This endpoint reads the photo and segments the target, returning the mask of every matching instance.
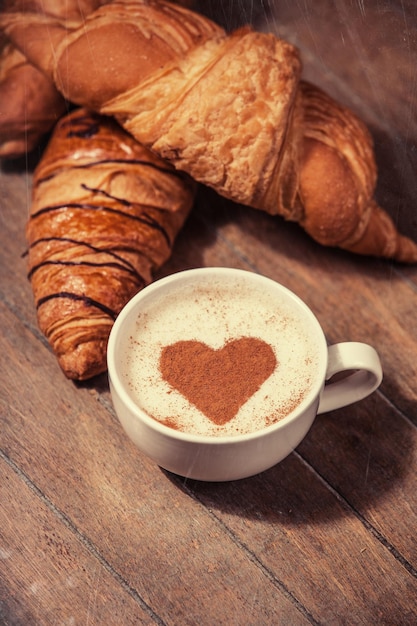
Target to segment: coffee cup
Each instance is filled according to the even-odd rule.
[[[245,270],[211,267],[182,271],[156,281],[145,288],[130,300],[116,319],[108,343],[108,374],[113,405],[123,428],[140,450],[162,468],[181,476],[204,481],[227,481],[245,478],[266,470],[287,457],[306,436],[317,414],[334,410],[361,400],[377,389],[383,379],[380,360],[373,346],[359,342],[345,342],[328,346],[322,329],[315,315],[297,295],[271,279]]]

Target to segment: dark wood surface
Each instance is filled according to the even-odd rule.
[[[31,190],[31,171],[38,154],[14,163],[3,163],[0,178],[0,311],[3,328],[0,337],[0,625],[78,625],[183,624],[295,625],[317,624],[412,625],[417,624],[417,269],[351,255],[316,245],[295,225],[220,199],[212,191],[203,190],[168,262],[157,276],[191,267],[217,265],[249,269],[270,276],[297,292],[316,312],[330,343],[347,340],[369,341],[380,352],[385,380],[376,394],[353,406],[318,417],[305,440],[286,460],[262,474],[245,480],[221,484],[190,482],[160,470],[134,447],[124,434],[113,411],[105,375],[81,385],[66,380],[38,328],[26,271],[24,231]],[[373,132],[381,174],[377,195],[405,231],[417,239],[416,212],[417,131],[416,14],[413,2],[280,2],[209,1],[203,9],[231,28],[251,18],[257,28],[271,29],[298,44],[304,56],[305,74],[361,113]]]

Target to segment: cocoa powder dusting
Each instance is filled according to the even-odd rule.
[[[163,379],[184,396],[213,422],[218,425],[224,425],[234,417],[240,408],[260,387],[263,383],[274,371],[278,364],[275,354],[271,346],[261,339],[253,337],[242,337],[228,342],[221,349],[216,350],[197,340],[180,341],[163,347],[160,357],[159,366]],[[170,418],[169,427],[175,427]]]

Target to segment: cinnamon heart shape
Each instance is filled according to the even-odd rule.
[[[256,337],[242,337],[230,341],[221,348],[216,350],[201,342],[193,340],[180,341],[164,347],[161,352],[159,366],[163,379],[184,396],[213,422],[219,425],[225,424],[235,416],[241,406],[256,392],[277,366],[277,359],[270,345]]]

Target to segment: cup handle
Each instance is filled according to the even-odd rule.
[[[366,397],[378,388],[382,380],[382,369],[379,357],[375,349],[367,344],[356,342],[346,342],[332,345],[328,347],[328,364],[326,374],[326,383],[321,396],[317,413],[320,414],[340,408],[356,402]],[[336,380],[329,381],[334,375]]]

